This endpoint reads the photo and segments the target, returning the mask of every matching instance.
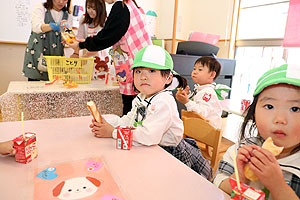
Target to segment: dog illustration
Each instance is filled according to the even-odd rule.
[[[90,196],[96,192],[101,183],[98,179],[92,177],[86,176],[88,177],[79,177],[73,178],[63,181],[56,186],[53,190],[53,196],[58,198],[62,200],[71,200],[84,198]]]

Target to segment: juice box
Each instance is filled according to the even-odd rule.
[[[21,135],[17,137],[13,140],[14,144],[14,147],[16,150],[15,158],[16,162],[25,163],[25,164],[28,163],[37,157],[36,135],[35,133],[32,133],[28,132],[23,135],[25,136]]]
[[[235,179],[231,178],[230,177],[229,181],[232,188],[231,200],[265,200],[265,193],[261,191],[248,186],[244,184],[240,183],[241,190],[238,189],[237,182]]]
[[[119,127],[121,126],[117,127],[117,133],[116,148],[119,149],[130,150],[131,146],[132,146],[132,142],[133,132],[134,128],[130,127]]]

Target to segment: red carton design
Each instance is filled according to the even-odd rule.
[[[37,157],[36,135],[35,133],[32,133],[28,132],[23,135],[25,136],[21,135],[17,137],[13,140],[14,144],[14,147],[16,150],[15,158],[16,162],[24,163],[24,164],[28,163]]]
[[[257,190],[253,188],[248,186],[241,183],[240,184],[241,190],[238,189],[237,182],[235,179],[230,178],[229,181],[232,188],[231,200],[265,200],[265,193],[259,190]]]
[[[130,150],[130,149],[132,145],[132,140],[133,132],[134,128],[130,127],[117,127],[117,133],[116,148],[119,149]]]

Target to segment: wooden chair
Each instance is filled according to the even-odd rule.
[[[200,114],[196,112],[187,111],[183,109],[181,111],[181,119],[184,120],[183,118],[198,118],[202,119],[206,121],[208,121],[207,119]]]
[[[202,155],[207,159],[211,161],[211,167],[214,168],[218,157],[220,146],[222,136],[221,131],[221,130],[216,128],[209,123],[204,117],[199,114],[194,112],[190,112],[183,110],[181,112],[181,119],[183,120],[184,128],[184,137],[189,137],[195,139],[198,145],[202,152]]]

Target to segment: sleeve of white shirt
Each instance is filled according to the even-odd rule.
[[[198,92],[194,98],[194,101],[190,100],[185,104],[186,107],[188,111],[193,111],[199,113],[205,117],[209,115],[210,111],[211,111],[214,109],[214,105],[217,100],[217,97],[214,90],[210,88],[206,88]],[[204,98],[204,95],[211,95],[211,99],[208,101],[206,101],[202,98]]]
[[[42,33],[41,26],[43,23],[44,25],[45,12],[46,10],[42,2],[41,4],[40,2],[36,4],[33,10],[32,16],[31,17],[32,31],[38,34],[41,33]]]
[[[85,26],[86,28],[85,24],[82,24],[83,20],[84,20],[84,16],[82,16],[79,21],[79,26],[76,38],[79,39],[84,39],[88,36],[84,33],[86,32],[85,30]]]
[[[233,162],[232,153],[234,150],[236,155],[237,155],[237,152],[238,144],[235,144],[228,148],[226,152],[223,156],[222,160],[227,162],[233,166],[234,166]],[[221,184],[223,180],[230,178],[231,175],[230,175],[226,173],[217,171],[215,178],[214,178],[213,182],[218,188],[220,184]]]
[[[155,107],[155,110],[147,109],[147,114],[146,118],[143,122],[143,126],[141,127],[137,127],[135,131],[134,129],[133,139],[134,141],[144,145],[149,146],[159,144],[161,140],[164,133],[169,129],[171,122],[171,115],[170,117],[171,110],[170,106],[166,101],[162,100],[163,101],[158,101],[154,104],[149,105]]]

